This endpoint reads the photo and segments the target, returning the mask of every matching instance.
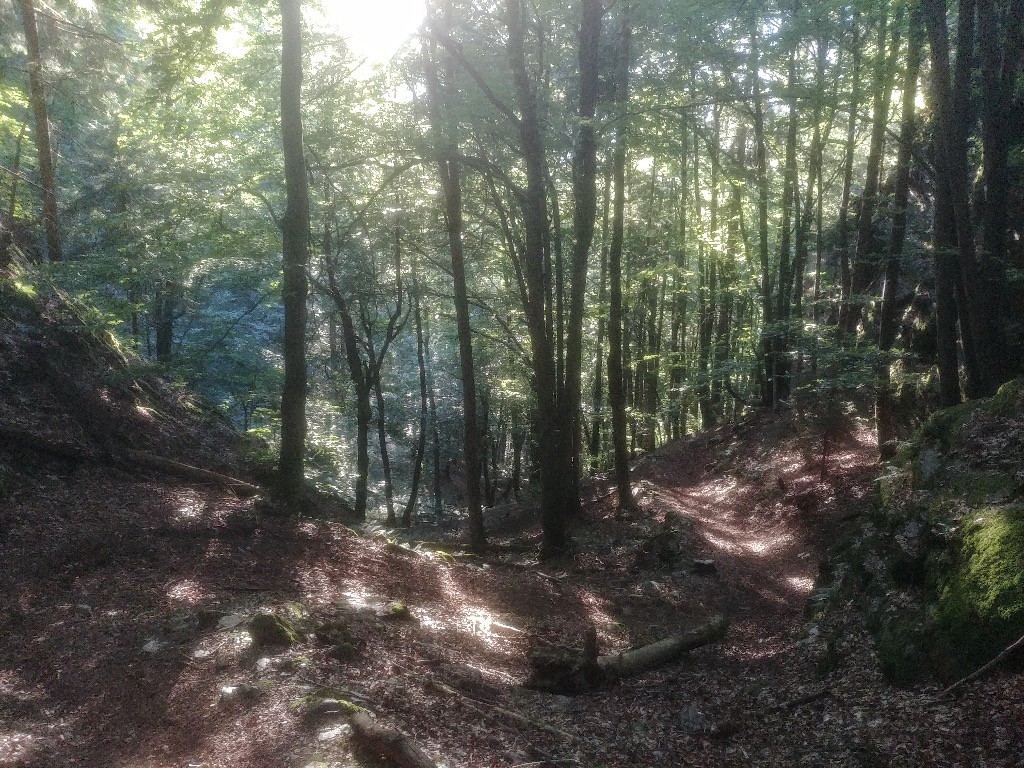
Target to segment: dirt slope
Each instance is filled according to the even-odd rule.
[[[817,440],[780,420],[767,418],[668,446],[641,464],[636,473],[640,513],[622,519],[598,482],[576,535],[581,554],[566,562],[538,564],[531,556],[539,536],[531,515],[516,507],[491,512],[503,546],[484,561],[358,535],[336,522],[278,522],[261,516],[258,501],[160,474],[31,454],[10,443],[0,446],[0,464],[19,470],[0,498],[0,766],[114,766],[128,768],[240,768],[373,765],[353,752],[346,724],[321,701],[342,698],[371,709],[383,722],[405,730],[445,766],[914,766],[1021,766],[1024,720],[1018,677],[1002,672],[970,686],[954,701],[934,701],[935,687],[895,691],[881,682],[869,644],[852,613],[816,623],[805,612],[822,551],[861,509],[876,470],[867,432],[850,433],[821,475]],[[596,626],[602,653],[655,639],[721,611],[733,622],[725,642],[697,650],[683,661],[607,690],[568,698],[523,689],[530,651],[557,643],[578,646],[585,625]],[[254,648],[246,624],[262,610],[291,619],[303,637],[291,648]],[[189,428],[163,421],[159,436],[136,434],[139,444],[184,456],[202,439]],[[0,404],[24,422],[43,417],[27,396]],[[455,696],[431,683],[434,678],[461,692]],[[437,536],[425,527],[415,537]]]

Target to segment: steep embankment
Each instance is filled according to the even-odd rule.
[[[636,472],[639,513],[622,518],[598,482],[576,533],[580,555],[558,563],[537,564],[535,518],[526,507],[496,510],[491,518],[505,521],[495,554],[481,561],[442,543],[430,547],[359,535],[336,522],[281,522],[260,516],[257,502],[227,488],[123,463],[117,444],[189,463],[204,463],[203,450],[230,457],[234,439],[215,422],[211,438],[202,411],[156,393],[95,336],[77,358],[76,342],[62,343],[59,305],[19,317],[3,303],[0,336],[6,346],[0,414],[46,444],[63,440],[91,452],[87,459],[4,440],[0,452],[7,480],[0,493],[0,766],[266,767],[370,765],[353,751],[342,699],[371,709],[383,724],[403,729],[446,766],[579,765],[591,766],[1017,765],[1024,731],[1016,678],[1004,672],[967,687],[959,700],[934,700],[935,687],[893,691],[882,681],[870,638],[851,610],[808,622],[805,611],[820,557],[841,528],[859,525],[876,469],[868,433],[854,429],[822,469],[818,436],[768,417],[671,445],[644,460]],[[725,641],[615,687],[567,698],[524,689],[532,653],[558,645],[579,647],[585,626],[595,626],[601,653],[655,640],[721,611],[733,622]],[[234,473],[232,462],[206,465]]]
[[[946,683],[975,670],[1024,634],[1024,379],[1006,384],[994,398],[968,403],[936,413],[902,450],[880,482],[880,503],[874,513],[853,534],[838,553],[831,588],[838,595],[848,594],[853,586],[866,611],[885,673],[898,684],[936,677]]]

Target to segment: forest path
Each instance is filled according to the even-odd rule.
[[[316,697],[342,697],[366,705],[384,723],[410,734],[445,768],[735,766],[1018,766],[1024,726],[1019,707],[990,705],[1014,700],[1013,680],[987,679],[955,701],[933,699],[934,687],[897,691],[882,681],[868,636],[851,610],[823,621],[804,612],[821,555],[847,519],[859,514],[877,471],[869,432],[855,429],[837,448],[822,480],[819,437],[786,419],[767,416],[666,445],[641,463],[634,474],[638,511],[620,516],[599,477],[576,532],[576,556],[538,564],[536,509],[518,505],[490,512],[495,552],[483,559],[447,554],[325,521],[262,518],[254,501],[167,478],[131,476],[99,466],[68,470],[49,465],[0,508],[5,534],[0,540],[0,664],[0,767],[181,768],[350,768],[372,764],[355,756],[345,723],[314,715]],[[523,688],[533,650],[553,644],[579,648],[585,626],[596,626],[602,653],[651,642],[701,623],[718,612],[732,621],[726,638],[673,663],[599,691],[564,698]],[[266,610],[293,618],[305,634],[293,648],[254,648],[245,624]],[[345,626],[352,656],[337,656],[318,628]],[[388,614],[395,600],[409,607],[408,621]],[[411,538],[434,538],[442,532],[424,525]],[[432,684],[432,679],[460,689],[455,696]]]

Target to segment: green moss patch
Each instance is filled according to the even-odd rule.
[[[292,623],[286,619],[271,613],[260,613],[253,617],[249,624],[249,631],[256,647],[290,647],[298,643],[298,635]]]
[[[936,607],[935,660],[943,676],[955,676],[979,667],[1024,633],[1024,504],[1000,508],[994,507],[975,511],[964,525],[959,538],[960,546],[951,568],[945,570],[935,581],[940,595]]]

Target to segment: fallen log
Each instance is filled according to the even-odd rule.
[[[669,637],[645,646],[598,658],[598,664],[608,680],[615,680],[640,674],[675,660],[689,651],[722,639],[726,633],[727,623],[724,617],[717,615],[705,624],[687,632]]]
[[[689,651],[721,639],[725,634],[727,624],[723,616],[715,616],[705,624],[684,633],[672,636],[642,647],[602,656],[597,655],[596,636],[592,627],[588,629],[583,652],[557,647],[540,649],[531,654],[532,673],[524,686],[549,693],[572,695],[591,691],[612,685],[623,678],[637,675],[673,661]]]
[[[25,429],[0,424],[0,437],[12,447],[45,454],[67,460],[85,463],[101,463],[133,468],[140,467],[199,482],[226,487],[238,493],[254,495],[260,492],[259,487],[243,480],[141,451],[126,449],[110,453],[99,451],[77,443],[56,440]]]
[[[437,768],[435,762],[408,736],[396,730],[388,728],[378,723],[367,712],[359,712],[350,716],[348,721],[352,729],[354,739],[368,751],[383,757],[400,768]]]
[[[209,470],[204,469],[140,451],[128,450],[122,450],[120,454],[121,460],[126,461],[130,464],[197,481],[227,487],[234,491],[254,495],[260,492],[259,487],[246,481]]]

